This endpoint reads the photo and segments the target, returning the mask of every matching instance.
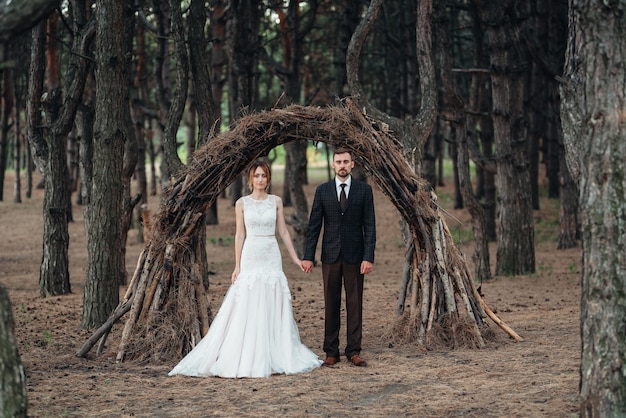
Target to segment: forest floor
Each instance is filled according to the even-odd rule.
[[[82,207],[74,206],[74,222],[69,225],[71,294],[43,299],[39,295],[39,270],[42,253],[42,190],[35,190],[33,196],[19,204],[12,203],[13,178],[10,174],[5,180],[4,199],[0,204],[0,284],[7,287],[12,304],[17,344],[26,373],[29,417],[102,417],[307,416],[336,417],[369,416],[468,417],[577,417],[580,352],[579,320],[580,276],[580,248],[557,251],[558,201],[541,200],[542,209],[534,213],[536,224],[536,273],[524,276],[497,277],[480,285],[486,302],[524,341],[516,343],[488,318],[497,338],[484,349],[440,349],[422,350],[412,344],[392,344],[384,336],[393,322],[404,259],[398,212],[389,200],[374,186],[377,218],[378,242],[374,271],[366,277],[364,308],[364,336],[362,356],[369,362],[366,368],[356,368],[343,359],[339,365],[293,376],[277,375],[264,379],[240,379],[168,377],[167,373],[176,363],[159,364],[116,363],[115,359],[124,318],[114,327],[102,354],[96,357],[95,349],[84,359],[74,355],[93,332],[80,328],[87,250]],[[320,267],[308,276],[286,261],[285,269],[293,296],[294,313],[303,342],[323,359],[323,299]],[[214,314],[229,284],[234,262],[232,238],[235,230],[234,212],[227,199],[219,199],[219,225],[207,227],[208,251],[211,272],[209,294]],[[437,190],[440,203],[448,212],[446,220],[454,236],[467,237],[471,227],[466,211],[452,209],[450,184]],[[134,229],[128,238],[127,269],[131,277],[141,250]],[[471,271],[472,242],[457,243],[466,256]],[[311,204],[315,183],[305,187]],[[491,244],[491,265],[495,266],[495,244]],[[278,195],[283,185],[274,183]]]

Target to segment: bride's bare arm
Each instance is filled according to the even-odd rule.
[[[243,210],[243,201],[240,197],[237,201],[235,205],[236,230],[235,237],[235,268],[232,274],[231,278],[231,282],[234,283],[239,275],[240,269],[241,256],[246,233],[245,228]]]
[[[278,196],[276,196],[276,206],[277,214],[276,218],[277,226],[277,230],[284,244],[287,249],[290,256],[295,264],[303,271],[305,271],[302,265],[302,261],[297,254],[290,236],[290,234],[285,221],[284,216],[283,204],[282,199]]]

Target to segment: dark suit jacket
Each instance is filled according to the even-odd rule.
[[[340,208],[334,178],[332,180],[317,187],[310,215],[305,252],[303,259],[313,261],[315,257],[315,252],[322,225],[324,229],[322,241],[322,250],[321,259],[322,263],[331,263],[336,262],[341,252],[345,261],[352,264],[360,264],[363,260],[373,262],[376,239],[375,215],[372,188],[369,184],[352,179],[348,197],[347,209],[342,216]]]

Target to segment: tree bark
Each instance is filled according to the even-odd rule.
[[[94,105],[95,95],[94,87],[95,82],[92,71],[90,71],[82,104],[76,118],[77,129],[80,133],[79,148],[79,166],[80,188],[79,192],[81,196],[80,201],[83,206],[88,207],[91,201],[91,194],[93,182],[93,149],[95,109],[95,103]]]
[[[22,94],[16,71],[11,71],[11,75],[13,78],[13,86],[12,90],[14,107],[13,106],[14,124],[14,141],[15,145],[14,156],[14,169],[16,174],[14,180],[14,184],[13,203],[22,203],[22,199],[21,195],[22,191],[21,180],[23,147],[24,137],[22,129],[21,119],[19,115],[22,108]],[[2,176],[2,181],[4,181],[4,176]]]
[[[177,176],[177,173],[182,169],[183,165],[178,154],[178,148],[177,133],[182,119],[188,92],[189,61],[185,41],[181,7],[181,0],[170,0],[171,24],[171,28],[170,33],[174,42],[174,50],[176,66],[176,89],[174,93],[170,104],[167,110],[167,118],[164,131],[163,145],[164,155],[164,164],[168,167],[167,172],[169,177],[166,181]]]
[[[209,25],[213,42],[211,50],[211,60],[210,64],[212,70],[210,75],[213,100],[217,103],[222,103],[223,90],[225,81],[224,69],[227,59],[224,49],[226,32],[226,22],[224,17],[226,6],[226,2],[221,0],[211,0],[211,12]]]
[[[470,156],[468,142],[477,143],[477,122],[474,116],[463,111],[466,107],[461,97],[460,90],[452,76],[452,47],[447,24],[449,20],[443,5],[435,4],[435,13],[438,31],[438,39],[443,96],[442,101],[443,110],[448,116],[451,131],[450,138],[455,138],[454,143],[455,172],[459,188],[455,188],[462,196],[462,200],[471,215],[474,244],[474,252],[472,256],[474,263],[475,278],[481,281],[492,279],[488,243],[485,225],[485,215],[484,210],[474,193],[470,173]],[[476,95],[481,75],[472,72],[471,81],[469,108],[473,110],[476,106]]]
[[[614,417],[626,415],[626,342],[623,331],[626,320],[626,296],[624,292],[624,278],[626,274],[626,220],[624,216],[626,197],[624,186],[624,162],[626,158],[626,118],[626,91],[625,78],[626,44],[623,37],[626,20],[624,1],[599,4],[588,0],[569,0],[569,35],[564,76],[561,88],[562,104],[561,112],[568,166],[572,175],[579,185],[583,259],[582,266],[581,324],[580,413],[581,417]]]
[[[31,68],[28,105],[29,123],[29,139],[33,154],[41,171],[45,186],[43,211],[44,223],[44,233],[42,259],[40,270],[40,292],[43,297],[71,293],[69,273],[69,243],[68,222],[71,205],[68,180],[69,172],[67,167],[65,142],[72,127],[83,92],[89,63],[85,56],[95,30],[95,25],[87,23],[85,14],[80,12],[80,2],[76,2],[74,20],[76,35],[73,39],[71,60],[70,71],[67,75],[69,83],[62,99],[63,92],[58,85],[56,62],[53,48],[50,52],[48,68],[51,82],[49,91],[43,94],[44,60],[44,23],[37,26],[33,33],[33,45],[31,53]],[[41,116],[41,107],[45,110],[45,123]]]
[[[202,146],[219,132],[221,121],[221,111],[219,105],[220,101],[213,96],[214,89],[209,71],[209,64],[206,55],[206,37],[204,31],[207,21],[207,14],[204,1],[193,0],[190,7],[188,36],[190,65],[193,87],[193,95],[196,106],[198,119],[198,126],[197,147]],[[207,212],[207,224],[218,224],[217,200]]]
[[[293,206],[295,210],[287,221],[293,228],[294,232],[292,239],[299,257],[303,257],[308,225],[308,204],[306,196],[304,192],[304,178],[302,173],[306,172],[307,163],[306,156],[306,151],[308,144],[306,141],[295,141],[285,145],[285,150],[291,150],[291,154],[290,161],[291,169],[285,172],[285,182],[289,188]]]
[[[11,305],[8,294],[5,288],[0,285],[0,415],[4,417],[27,417],[27,400],[25,376],[24,369],[18,352],[14,334],[14,323]]]
[[[258,63],[260,4],[259,0],[233,0],[228,8],[227,23],[226,50],[229,62],[229,119],[232,123],[247,111],[254,110],[257,105],[257,92],[258,76],[256,68]],[[245,181],[240,177],[234,180],[230,188],[230,195],[232,206],[242,196],[245,185]]]
[[[137,202],[135,216],[138,232],[137,237],[137,242],[144,242],[143,239],[146,233],[142,219],[142,214],[148,210],[148,181],[146,171],[146,158],[151,155],[148,151],[148,147],[152,148],[152,144],[148,138],[150,116],[145,110],[151,103],[148,85],[147,51],[146,32],[145,26],[142,20],[136,19],[140,21],[135,24],[136,32],[135,38],[136,46],[136,53],[133,86],[134,96],[132,99],[131,112],[134,134],[137,144],[137,163],[134,171],[136,191],[141,195],[138,204]],[[155,186],[156,182],[154,179],[151,185]]]
[[[46,165],[49,169],[43,174],[44,185],[43,220],[44,220],[42,261],[40,268],[40,294],[44,297],[71,293],[69,264],[68,202],[70,198],[68,179],[69,174],[66,161],[66,149],[65,145],[66,135],[62,134],[58,135],[49,131],[45,135],[48,146],[48,161]],[[60,100],[60,92],[52,91],[45,106],[47,115],[57,115],[61,105]]]
[[[364,42],[375,21],[382,3],[380,0],[372,0],[367,12],[354,32],[347,53],[347,70],[348,84],[352,97],[365,107],[368,113],[389,126],[398,135],[404,148],[407,160],[411,162],[417,173],[421,172],[422,149],[433,129],[436,119],[438,105],[434,64],[432,60],[432,32],[430,18],[432,3],[429,1],[421,2],[418,7],[418,20],[416,32],[417,56],[419,64],[420,90],[420,100],[419,113],[413,117],[402,119],[395,118],[379,110],[369,102],[361,84],[359,74],[361,50]]]
[[[96,8],[96,19],[98,23],[98,33],[96,39],[96,92],[107,92],[96,96],[96,115],[94,131],[94,159],[92,201],[86,212],[86,221],[88,257],[81,326],[85,328],[93,328],[103,324],[118,304],[119,298],[118,285],[122,281],[121,270],[123,265],[121,245],[122,239],[121,235],[123,203],[123,170],[125,143],[128,139],[127,125],[129,108],[128,75],[130,54],[127,48],[128,43],[125,32],[118,29],[129,27],[129,20],[132,16],[130,4],[123,0],[99,1]]]
[[[127,102],[126,110],[123,114],[124,117],[122,129],[126,132],[126,138],[124,142],[124,152],[122,170],[122,180],[123,186],[121,222],[120,226],[121,230],[120,235],[121,242],[119,248],[121,252],[120,258],[121,262],[119,276],[121,279],[120,285],[127,285],[126,260],[126,249],[128,238],[128,233],[132,226],[132,219],[134,210],[141,199],[141,194],[136,192],[133,196],[132,181],[139,158],[138,143],[130,110],[131,101],[127,92]],[[130,18],[126,20],[127,25],[123,27],[122,33],[122,37],[126,43],[125,48],[129,56],[133,48],[134,25],[135,19]],[[131,61],[127,59],[126,64],[128,67],[125,73],[127,77],[126,83],[129,92],[133,82],[130,76],[131,68]]]
[[[69,272],[69,243],[68,222],[71,218],[71,206],[69,186],[69,172],[66,160],[66,141],[69,130],[61,129],[44,129],[44,138],[48,146],[46,170],[43,177],[44,187],[43,218],[44,222],[42,262],[40,268],[40,295],[46,297],[71,292]],[[54,12],[47,21],[47,43],[46,56],[47,83],[48,91],[41,103],[45,114],[45,126],[51,126],[60,123],[63,91],[61,87],[58,55],[57,50],[57,28],[58,16]]]
[[[477,135],[476,140],[469,143],[471,154],[477,167],[477,195],[485,212],[485,232],[488,241],[496,241],[496,194],[495,179],[496,165],[493,153],[493,120],[490,114],[492,100],[491,87],[490,83],[484,82],[486,75],[476,74],[480,79],[475,89],[471,89],[476,93],[470,99],[470,108],[472,112],[470,116],[474,121],[471,127],[472,131]],[[473,60],[475,68],[488,68],[488,55],[484,53],[484,32],[478,18],[475,5],[472,5],[471,10],[475,50],[473,54]],[[472,139],[471,135],[468,140]]]
[[[193,86],[193,95],[196,106],[198,121],[198,134],[196,138],[197,147],[201,147],[213,138],[219,131],[221,119],[221,113],[218,103],[214,100],[208,63],[205,57],[206,53],[205,48],[206,42],[204,30],[207,22],[207,16],[205,8],[205,2],[201,0],[192,0],[190,7],[190,14],[188,18],[188,36],[190,67]],[[196,260],[198,264],[197,269],[201,276],[207,292],[209,287],[208,274],[208,261],[206,251],[206,228],[200,228],[200,234],[197,238],[200,246]],[[218,224],[216,200],[207,211],[207,218],[211,220],[210,224]],[[209,312],[209,317],[213,316]]]
[[[12,76],[13,70],[7,69],[2,72],[2,80],[0,81],[2,101],[0,108],[0,201],[4,201],[4,181],[7,164],[8,152],[7,153],[9,143],[8,134],[10,130],[10,118],[13,108],[13,83],[14,77]],[[4,55],[8,57],[10,50],[9,45],[0,45],[0,48],[4,50]]]
[[[317,1],[309,1],[309,20],[302,22],[300,16],[300,1],[290,0],[287,9],[287,14],[278,9],[282,40],[282,67],[285,71],[276,72],[284,82],[287,99],[290,103],[299,103],[302,92],[302,84],[303,40],[313,27],[317,8]],[[295,210],[288,222],[293,228],[294,234],[292,238],[297,252],[302,257],[308,224],[308,204],[303,188],[306,178],[308,142],[304,141],[297,141],[284,144],[286,154],[285,177],[283,196],[283,203],[287,206],[293,206]],[[268,64],[273,69],[279,65],[272,62]]]
[[[501,2],[475,1],[481,20],[488,23],[486,32],[489,40],[493,106],[493,113],[497,170],[496,183],[498,201],[499,227],[496,271],[496,275],[511,275],[531,273],[535,271],[534,234],[530,180],[527,151],[527,124],[524,113],[524,89],[523,80],[525,56],[519,53],[519,41],[520,21],[517,17],[516,2],[512,1]]]
[[[565,158],[565,150],[560,139],[560,159],[559,157],[560,165],[559,173],[560,183],[560,191],[559,195],[560,205],[560,212],[559,220],[560,224],[559,237],[557,249],[575,248],[578,244],[580,238],[579,217],[578,188],[577,183],[570,174]]]

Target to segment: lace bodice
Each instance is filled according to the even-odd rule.
[[[249,196],[244,196],[244,220],[247,236],[275,236],[276,218],[276,204],[274,195],[268,195],[265,200],[256,200]]]
[[[265,200],[256,200],[248,196],[243,197],[244,211],[244,222],[246,230],[246,235],[241,256],[241,272],[246,273],[243,280],[251,283],[261,277],[265,280],[269,278],[274,279],[276,275],[267,276],[268,272],[282,272],[282,259],[275,234],[276,224],[276,196],[269,195]]]

